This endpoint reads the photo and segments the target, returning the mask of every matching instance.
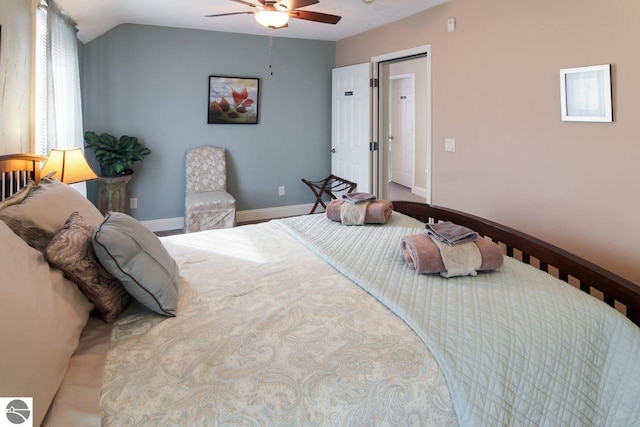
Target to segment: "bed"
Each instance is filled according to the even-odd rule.
[[[386,225],[346,226],[317,214],[234,228],[157,238],[129,216],[112,214],[104,218],[63,184],[45,177],[37,187],[22,180],[25,190],[12,186],[0,209],[5,297],[0,305],[12,322],[1,322],[2,340],[21,344],[0,356],[2,375],[1,396],[34,396],[34,425],[634,425],[640,423],[640,287],[593,264],[535,238],[487,220],[445,208],[407,202],[393,202],[394,211]],[[504,267],[472,277],[445,278],[420,274],[408,268],[398,248],[402,236],[423,230],[426,222],[449,221],[469,227],[505,250]],[[102,267],[117,275],[108,258],[120,267],[135,256],[113,248],[131,240],[147,249],[142,269],[117,278],[128,290],[103,299],[78,290],[81,277],[60,260],[91,246],[99,263],[90,273],[93,279]],[[37,179],[38,161],[23,166],[30,179]],[[110,307],[122,309],[105,323]],[[159,282],[161,289],[143,293]]]

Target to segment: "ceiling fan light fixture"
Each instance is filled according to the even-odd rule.
[[[289,17],[288,13],[284,11],[274,10],[262,10],[254,13],[255,19],[259,24],[269,28],[279,28],[286,25],[288,23]]]

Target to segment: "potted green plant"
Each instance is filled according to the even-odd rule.
[[[107,133],[99,135],[88,130],[84,135],[87,148],[91,148],[94,152],[96,160],[99,162],[102,176],[110,176],[129,175],[133,173],[131,167],[135,162],[143,160],[146,155],[151,154],[151,150],[146,147],[138,141],[138,138],[124,135],[118,139]]]

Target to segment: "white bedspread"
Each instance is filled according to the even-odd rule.
[[[460,425],[513,426],[640,426],[640,329],[613,309],[567,284],[518,261],[506,258],[504,267],[497,272],[481,273],[476,277],[444,279],[437,275],[419,275],[405,265],[400,249],[400,237],[425,228],[423,224],[396,212],[385,226],[344,227],[320,215],[279,220],[279,224],[335,268],[357,283],[405,320],[430,348],[445,375]]]
[[[165,318],[134,305],[114,324],[111,346],[107,359],[101,401],[103,426],[380,426],[384,425],[455,426],[456,422],[444,379],[434,359],[420,340],[400,319],[360,288],[342,276],[276,225],[263,224],[163,238],[163,242],[180,266],[179,300],[175,318]]]

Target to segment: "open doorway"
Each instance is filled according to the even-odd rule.
[[[379,143],[376,165],[377,187],[379,197],[394,200],[406,200],[430,203],[431,187],[430,177],[431,161],[430,88],[430,45],[373,58],[374,72],[379,82],[377,97],[374,104],[376,122],[373,127],[377,132],[376,139]]]

